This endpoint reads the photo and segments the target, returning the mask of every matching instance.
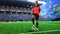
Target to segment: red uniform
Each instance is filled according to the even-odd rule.
[[[39,14],[40,12],[40,7],[39,6],[35,6],[32,8],[33,12],[31,13],[35,14]]]

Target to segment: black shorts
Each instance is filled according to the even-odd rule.
[[[32,14],[34,15],[36,20],[39,20],[39,15],[37,14]]]

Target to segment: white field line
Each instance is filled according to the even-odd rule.
[[[8,22],[11,23],[27,23],[25,22],[29,23],[33,23],[29,21],[18,21],[16,22]],[[55,25],[60,25],[60,24],[52,24]],[[48,25],[53,25],[51,24],[50,24]],[[42,22],[46,22],[44,21],[43,21]],[[5,23],[4,21],[3,23]],[[43,24],[45,23],[41,23]],[[50,22],[51,22],[51,21],[50,20]],[[36,23],[36,22],[35,21],[35,23]],[[39,21],[39,23],[40,23],[40,22]]]
[[[28,34],[37,33],[42,33],[53,32],[60,31],[60,30],[47,30],[49,31],[44,31],[34,32],[22,33],[18,33],[21,34],[27,34],[30,33]]]
[[[22,23],[23,22],[23,23],[26,23],[27,22],[27,23],[32,23],[32,21],[16,21],[16,22],[9,21],[9,23]],[[60,21],[39,21],[39,22],[42,22],[45,23],[45,22],[60,22]],[[6,22],[2,22],[2,23],[6,23]],[[36,22],[36,21],[35,21]],[[8,22],[7,23],[8,23]]]
[[[18,21],[16,22],[8,22],[11,23],[27,23],[25,22],[29,23],[33,23],[29,21]],[[54,25],[60,25],[60,24],[53,24]],[[44,24],[45,21],[41,21],[44,22],[41,24]],[[5,23],[7,22],[3,22],[1,23]],[[50,22],[52,21],[47,21]],[[52,25],[52,24],[48,24],[51,25]],[[39,21],[39,23],[40,23],[40,22]]]
[[[47,30],[49,31],[45,31],[33,32],[29,32],[32,33],[42,33],[53,32],[60,31],[60,30]]]

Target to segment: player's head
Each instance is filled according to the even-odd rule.
[[[38,1],[36,1],[35,4],[35,6],[38,6]]]

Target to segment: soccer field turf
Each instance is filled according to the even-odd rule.
[[[28,32],[30,31],[32,26],[32,22],[30,21],[26,22],[0,22],[0,34],[60,34],[60,22],[58,21],[59,22],[53,21],[43,21],[39,22],[39,28],[38,29],[40,30],[33,32]]]

